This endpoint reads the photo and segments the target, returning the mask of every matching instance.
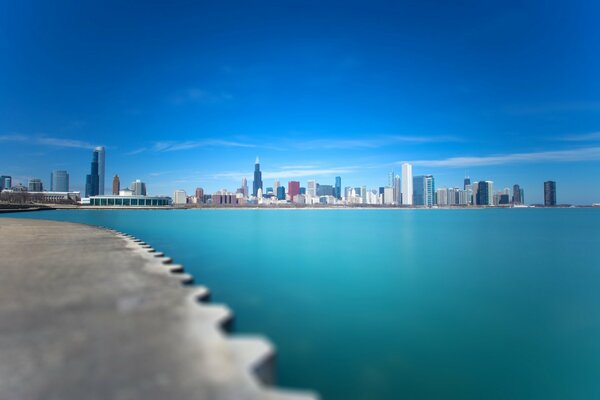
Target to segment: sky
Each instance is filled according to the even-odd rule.
[[[83,191],[94,145],[106,145],[106,188],[117,173],[125,185],[138,178],[146,182],[149,193],[171,195],[175,189],[215,191],[226,188],[234,192],[245,175],[251,185],[255,158],[259,155],[266,188],[277,178],[281,181],[317,179],[321,184],[333,184],[335,175],[342,176],[342,186],[384,187],[392,170],[399,174],[401,162],[412,162],[414,175],[434,174],[437,187],[461,187],[466,173],[474,180],[492,180],[496,190],[521,184],[528,203],[543,203],[543,181],[556,180],[558,203],[589,204],[600,199],[600,1],[452,1],[227,1],[37,1],[0,2],[0,173],[20,183],[37,176],[49,187],[51,170],[65,169],[70,173],[71,189]]]

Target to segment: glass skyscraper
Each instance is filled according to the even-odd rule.
[[[260,170],[260,162],[258,157],[256,158],[254,175],[253,188],[253,196],[257,196],[258,195],[258,191],[259,189],[263,190],[262,174]]]
[[[90,174],[86,175],[85,197],[96,196],[100,194],[99,189],[99,179],[100,181],[99,172],[99,151],[94,150],[91,164],[91,169]]]
[[[426,189],[425,186],[425,175],[413,176],[413,204],[416,206],[424,206],[425,204]]]
[[[544,182],[544,205],[548,207],[549,206],[556,206],[557,202],[556,201],[556,182],[554,181],[548,181]]]
[[[62,192],[69,192],[69,174],[64,170],[56,170],[51,173],[51,191]]]
[[[335,179],[335,196],[337,199],[341,199],[341,178],[340,176],[336,176]]]

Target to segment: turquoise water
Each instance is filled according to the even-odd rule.
[[[486,210],[289,210],[55,211],[4,215],[8,217],[56,219],[108,226],[135,235],[182,263],[198,282],[211,287],[214,302],[226,303],[236,312],[235,331],[266,334],[278,347],[278,382],[284,386],[314,388],[326,399],[600,399],[600,209],[490,209]]]

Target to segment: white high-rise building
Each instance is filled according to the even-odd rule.
[[[104,190],[105,186],[105,146],[100,146],[96,147],[94,151],[98,153],[98,170],[99,182],[98,187],[99,191],[99,195],[103,195],[105,194]]]
[[[308,182],[307,180],[307,185],[306,196],[309,198],[315,197],[316,195],[316,188],[317,184],[316,180],[309,180]]]
[[[407,163],[403,163],[402,166],[401,190],[402,198],[402,205],[413,205],[413,186],[412,165]]]
[[[174,196],[173,203],[176,204],[186,204],[187,200],[187,195],[185,191],[183,190],[177,190],[174,192]]]

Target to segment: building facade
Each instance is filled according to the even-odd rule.
[[[120,191],[120,179],[118,175],[115,175],[113,179],[112,188],[112,194],[114,195],[118,195]]]
[[[29,180],[28,189],[29,192],[42,192],[43,190],[43,184],[41,180],[37,178],[33,178]]]
[[[263,188],[262,175],[261,171],[260,170],[260,162],[258,157],[256,158],[254,176],[253,187],[253,191],[252,193],[254,197],[258,196],[258,190]]]
[[[402,173],[401,184],[402,188],[401,195],[402,193],[401,205],[413,205],[413,184],[412,169],[412,165],[405,162],[402,166]]]
[[[69,192],[69,174],[64,170],[56,170],[51,173],[51,191],[60,192]]]
[[[544,182],[544,206],[548,207],[555,206],[556,206],[557,203],[556,198],[556,182],[554,181],[548,181]]]

